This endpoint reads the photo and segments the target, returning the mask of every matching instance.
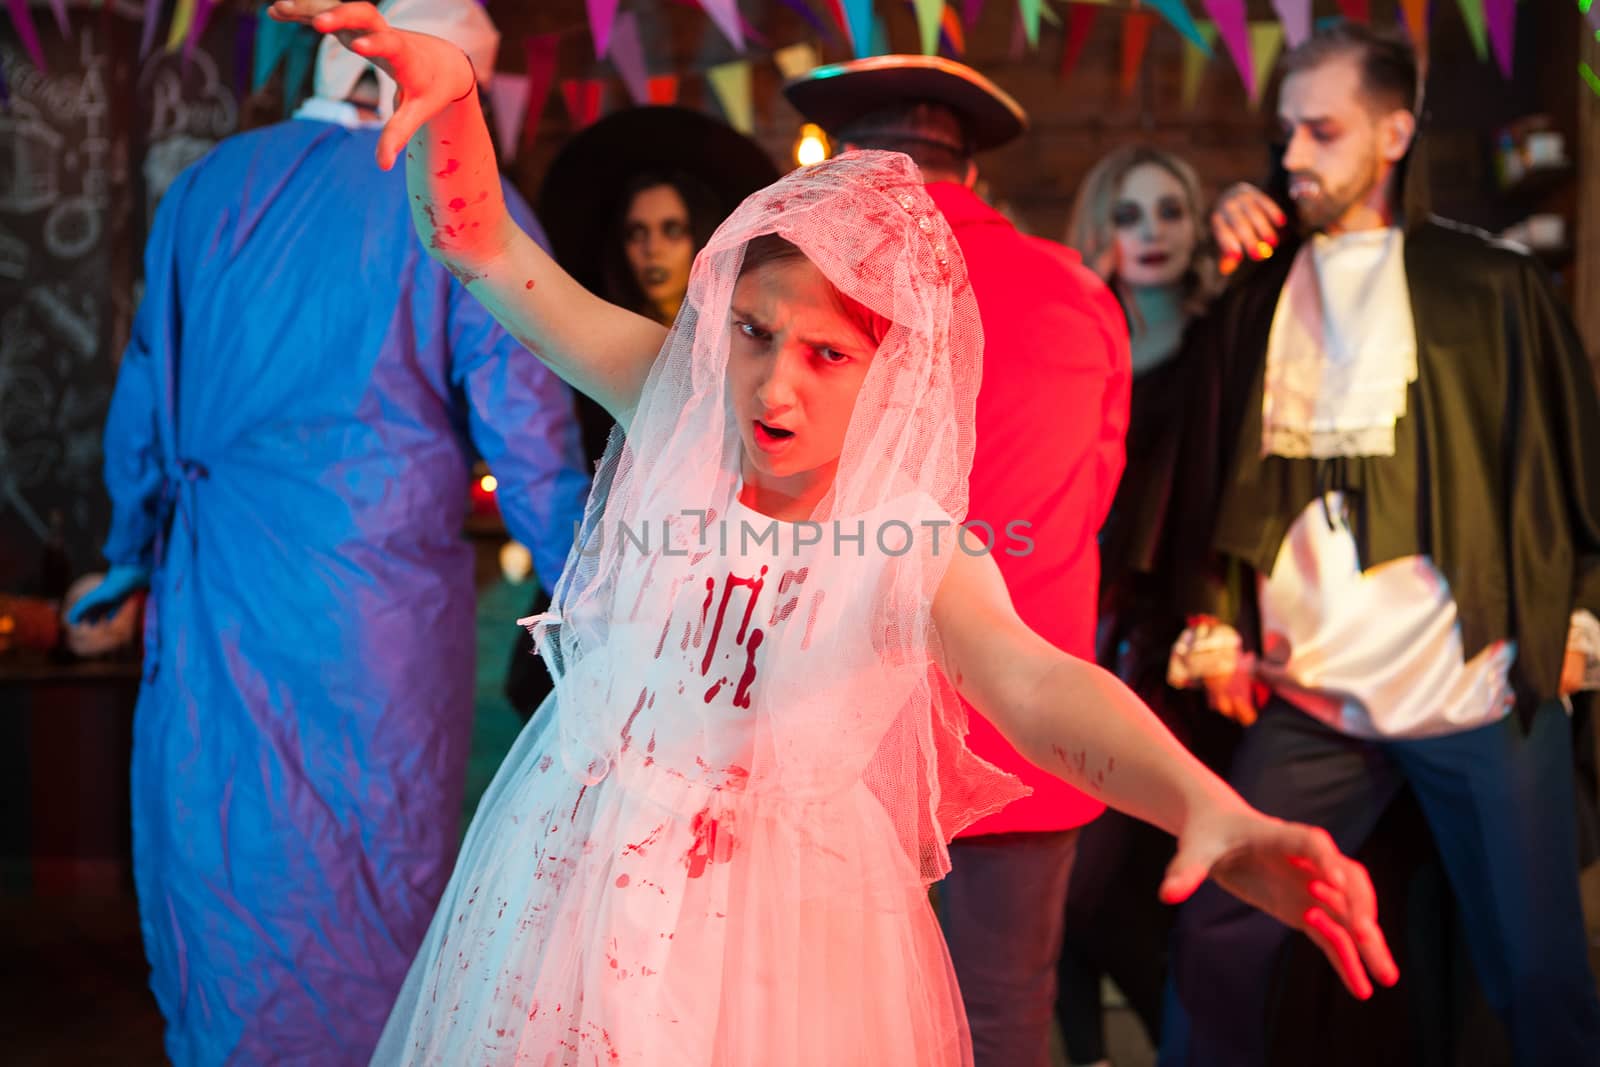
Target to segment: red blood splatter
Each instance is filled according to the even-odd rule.
[[[552,765],[552,756],[546,754],[540,761],[537,769],[541,772],[547,772]]]
[[[725,580],[723,592],[702,663],[702,676],[708,675],[710,663],[716,650],[725,617],[726,610],[733,591],[737,587],[745,587],[750,591],[747,606],[739,629],[735,638],[735,644],[742,644],[751,615],[760,594],[767,568],[763,566],[756,577],[748,579],[729,574]]]
[[[767,567],[762,566],[758,575],[750,584],[751,592],[740,627],[735,639],[737,644],[744,644],[752,614],[759,597]],[[730,586],[737,580],[730,576],[729,582]]]
[[[579,807],[587,788],[586,784],[580,788],[577,798],[575,802],[570,821],[575,824]]]
[[[663,650],[665,641],[670,630],[672,622],[672,618],[670,613],[663,627],[654,652],[654,658],[659,659]]]
[[[744,709],[750,708],[750,688],[756,677],[755,655],[764,640],[764,630],[757,629],[752,632],[746,648],[746,664],[733,699],[734,706]]]
[[[694,841],[686,856],[689,878],[697,878],[704,874],[707,864],[728,861],[733,850],[734,840],[729,827],[710,815],[709,809],[704,809],[694,816],[691,826],[694,835]]]
[[[800,648],[804,651],[810,647],[814,626],[816,622],[819,608],[825,594],[825,590],[819,590],[813,596],[809,615],[804,636]]]
[[[630,877],[625,873],[618,876],[614,883],[617,888],[626,888],[630,883]]]
[[[437,172],[435,176],[441,178],[447,177],[455,173],[459,168],[459,164],[458,160],[450,159],[446,163],[443,169]]]
[[[466,199],[459,197],[455,197],[449,201],[448,206],[451,211],[459,212],[467,206]]]
[[[728,682],[727,677],[721,677],[707,689],[704,695],[704,702],[709,703],[713,700],[720,690],[722,686]]]
[[[634,853],[645,855],[645,846],[653,844],[657,838],[666,827],[667,823],[662,823],[640,842],[626,845],[622,850],[623,855]]]
[[[532,290],[535,286],[535,281],[530,279],[526,281],[525,285],[525,289]]]
[[[637,716],[644,707],[648,693],[648,687],[642,688],[635,706],[621,730],[620,735],[623,742],[623,751],[627,750],[631,743],[631,736],[630,729]]]
[[[710,609],[714,594],[715,584],[714,579],[708,577],[705,582],[706,593],[699,622],[694,635],[694,644],[696,648],[701,647],[703,641],[705,624],[709,616]]]
[[[803,585],[809,573],[809,567],[802,567],[796,571],[785,570],[780,577],[778,591],[780,597],[788,591],[791,586]],[[799,598],[797,593],[788,600],[776,604],[768,622],[769,627],[787,619],[798,604]]]

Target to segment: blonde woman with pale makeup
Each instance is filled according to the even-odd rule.
[[[1134,379],[1126,446],[1127,466],[1100,538],[1102,564],[1097,659],[1138,693],[1182,742],[1216,770],[1225,765],[1239,727],[1207,711],[1202,697],[1170,689],[1165,683],[1168,650],[1185,622],[1173,605],[1176,566],[1163,546],[1178,503],[1172,481],[1154,473],[1169,469],[1179,445],[1195,345],[1184,341],[1218,288],[1217,262],[1205,231],[1204,205],[1197,176],[1187,161],[1148,145],[1128,145],[1109,154],[1091,170],[1080,187],[1066,238],[1114,291],[1128,318]],[[1173,854],[1172,838],[1112,809],[1082,831],[1068,893],[1056,1012],[1072,1065],[1106,1063],[1101,997],[1102,975],[1115,980],[1154,1045],[1159,1043],[1167,935],[1173,915],[1147,892]]]

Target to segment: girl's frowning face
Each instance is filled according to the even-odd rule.
[[[860,308],[852,309],[817,267],[799,255],[767,261],[744,271],[735,288],[730,314],[732,339],[728,365],[728,381],[744,453],[745,484],[758,485],[794,500],[817,500],[833,482],[856,401],[879,343]]]

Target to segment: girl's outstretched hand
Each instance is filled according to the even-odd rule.
[[[1398,980],[1398,969],[1376,920],[1376,900],[1366,868],[1344,856],[1324,830],[1270,818],[1247,808],[1209,813],[1185,828],[1160,890],[1163,901],[1177,903],[1189,897],[1208,876],[1234,895],[1292,927],[1302,930],[1324,953],[1352,994],[1363,1000],[1371,996],[1373,980],[1390,987]]]
[[[477,81],[470,62],[460,48],[439,38],[390,27],[372,3],[334,0],[276,0],[268,11],[278,21],[305,23],[323,34],[335,34],[341,43],[385,71],[399,85],[395,111],[381,132],[377,153],[378,165],[388,171],[410,139],[422,125],[453,103],[470,95]]]

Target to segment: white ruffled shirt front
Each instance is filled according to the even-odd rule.
[[[1404,232],[1391,228],[1312,238],[1299,250],[1279,300],[1268,339],[1263,398],[1263,453],[1295,458],[1394,454],[1394,423],[1406,413],[1407,389],[1417,376],[1415,331],[1404,265]]]

